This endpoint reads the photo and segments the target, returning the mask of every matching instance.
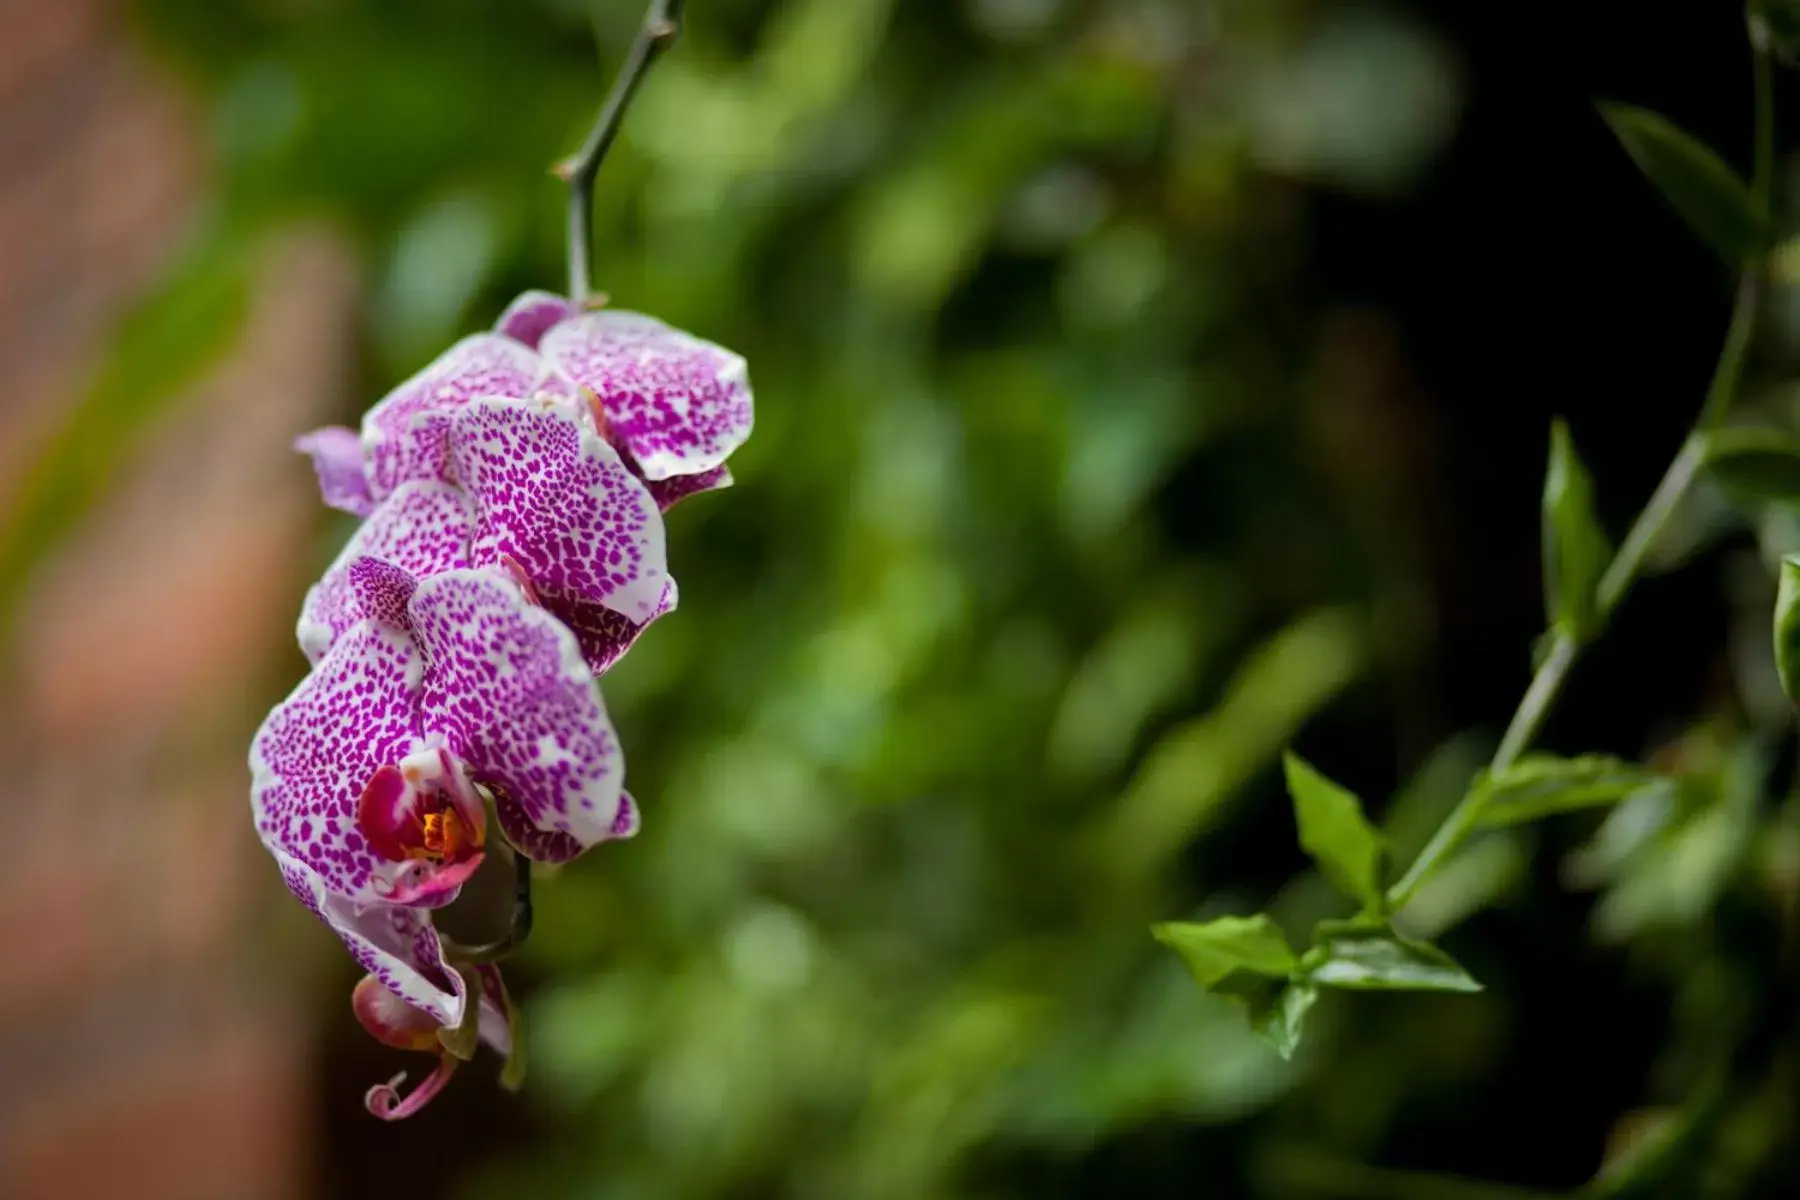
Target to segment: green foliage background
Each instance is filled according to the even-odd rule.
[[[658,65],[599,181],[597,283],[618,305],[653,312],[749,356],[760,422],[730,492],[685,503],[669,520],[683,602],[605,683],[646,818],[642,835],[541,881],[538,926],[521,969],[532,1033],[533,1078],[487,1139],[447,1105],[409,1129],[333,1135],[330,1195],[392,1190],[429,1153],[433,1184],[456,1196],[1513,1195],[1374,1168],[1406,1109],[1457,1095],[1520,1038],[1504,987],[1473,996],[1327,998],[1291,1063],[1256,1038],[1233,1003],[1201,992],[1148,925],[1267,908],[1292,932],[1344,910],[1296,849],[1243,875],[1228,868],[1245,826],[1281,813],[1280,752],[1321,711],[1380,712],[1385,679],[1423,647],[1408,556],[1371,541],[1355,469],[1322,468],[1335,443],[1304,414],[1315,330],[1296,278],[1312,189],[1378,196],[1410,188],[1455,128],[1459,87],[1452,57],[1396,9],[1287,0],[692,0],[682,43]],[[144,0],[142,0],[132,8],[148,43],[194,85],[211,118],[217,196],[175,275],[124,331],[119,353],[153,350],[123,422],[116,388],[99,387],[0,544],[8,564],[29,565],[165,398],[228,338],[241,301],[243,255],[286,221],[324,216],[351,233],[366,263],[365,386],[346,419],[522,288],[562,283],[562,195],[546,167],[576,144],[640,15],[631,0]],[[1731,1075],[1708,1067],[1709,1019],[1744,996],[1732,956],[1693,934],[1752,853],[1794,823],[1758,833],[1755,782],[1696,786],[1587,850],[1602,936],[1642,944],[1651,974],[1686,971],[1661,1100]],[[1530,833],[1504,829],[1471,845],[1413,906],[1413,932],[1433,937],[1516,890],[1533,862]],[[1414,852],[1482,759],[1479,736],[1434,753],[1381,813],[1395,862]],[[1703,1118],[1733,1114],[1735,1180],[1763,1165],[1794,1098],[1740,1097],[1721,1082]],[[1725,780],[1750,780],[1780,712],[1759,731],[1722,716],[1681,743]],[[1478,976],[1496,953],[1450,941]],[[321,519],[320,562],[346,531]],[[320,1105],[355,1109],[349,1084]],[[337,991],[320,1008],[349,1026]]]

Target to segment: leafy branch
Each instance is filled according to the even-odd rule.
[[[1761,294],[1762,265],[1770,240],[1774,143],[1772,81],[1766,37],[1759,35],[1760,18],[1753,4],[1748,17],[1755,62],[1755,162],[1752,183],[1747,186],[1717,155],[1657,115],[1624,105],[1602,105],[1602,113],[1628,153],[1693,229],[1737,264],[1738,282],[1725,341],[1696,422],[1615,555],[1598,571],[1603,543],[1584,471],[1561,421],[1555,427],[1544,499],[1546,588],[1551,620],[1548,647],[1486,773],[1492,777],[1506,772],[1537,737],[1580,654],[1636,582],[1651,551],[1712,456],[1715,432],[1737,393]],[[1398,911],[1476,827],[1487,795],[1479,785],[1469,791],[1387,895],[1389,908]]]
[[[1180,953],[1201,986],[1245,1002],[1254,1026],[1284,1057],[1291,1054],[1320,988],[1476,992],[1481,986],[1437,946],[1405,937],[1392,920],[1478,830],[1517,824],[1565,811],[1613,803],[1672,782],[1631,763],[1598,754],[1569,759],[1529,751],[1582,655],[1629,592],[1680,506],[1702,474],[1712,473],[1727,490],[1800,497],[1800,443],[1775,431],[1720,428],[1739,391],[1762,296],[1763,267],[1771,244],[1775,137],[1769,36],[1758,0],[1751,0],[1746,13],[1754,61],[1755,163],[1748,183],[1712,151],[1657,114],[1626,105],[1602,104],[1601,113],[1627,153],[1689,227],[1733,265],[1738,281],[1722,350],[1694,423],[1667,471],[1615,551],[1611,551],[1594,506],[1594,486],[1564,422],[1554,423],[1542,502],[1544,578],[1548,629],[1537,642],[1536,669],[1494,755],[1398,879],[1384,887],[1386,849],[1357,797],[1291,754],[1285,772],[1302,846],[1337,890],[1359,906],[1354,918],[1320,922],[1305,953],[1293,951],[1280,927],[1267,915],[1155,925],[1154,936]],[[1790,695],[1800,700],[1800,557],[1784,565],[1777,628],[1777,659]]]

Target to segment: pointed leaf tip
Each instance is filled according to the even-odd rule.
[[[1333,782],[1291,751],[1284,755],[1284,773],[1295,810],[1301,845],[1340,891],[1363,904],[1368,911],[1380,910],[1382,902],[1382,878],[1385,844],[1380,834],[1371,826],[1356,795]]]
[[[1748,185],[1713,151],[1658,114],[1635,106],[1604,101],[1598,106],[1602,116],[1627,153],[1687,225],[1733,266],[1768,247],[1770,221],[1756,202]]]
[[[1559,418],[1553,422],[1549,457],[1542,501],[1542,545],[1546,611],[1550,624],[1567,630],[1578,642],[1588,639],[1598,622],[1597,588],[1611,551],[1595,512],[1592,480],[1578,455],[1566,422]]]

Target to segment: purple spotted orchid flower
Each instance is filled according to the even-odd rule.
[[[750,436],[755,411],[743,357],[642,314],[613,310],[586,312],[561,297],[528,291],[503,312],[497,329],[541,351],[559,383],[565,381],[587,400],[596,425],[644,479],[664,510],[688,495],[730,486],[732,479],[725,460]],[[562,318],[546,325],[546,317],[559,310]]]
[[[664,511],[686,496],[731,485],[726,459],[751,433],[754,411],[744,360],[736,354],[641,314],[612,310],[588,311],[552,293],[531,290],[516,298],[499,317],[495,332],[465,338],[412,378],[399,385],[365,415],[360,434],[335,426],[299,438],[295,447],[312,457],[327,504],[366,517],[385,497],[408,480],[445,480],[452,466],[445,449],[446,424],[458,409],[480,397],[528,398],[547,393],[581,401],[588,420],[646,486]]]
[[[315,663],[325,657],[340,636],[361,618],[350,572],[363,556],[380,557],[422,578],[462,568],[504,568],[538,601],[572,630],[591,669],[602,674],[623,654],[651,620],[675,608],[678,593],[667,571],[662,523],[656,502],[611,446],[581,419],[572,401],[546,394],[530,400],[493,397],[471,400],[439,418],[438,447],[449,482],[435,478],[408,478],[386,494],[307,598],[297,630],[301,647]]]
[[[371,1090],[367,1104],[376,1115],[392,1119],[417,1111],[446,1081],[457,1060],[472,1051],[475,1033],[504,1054],[510,1047],[503,988],[491,967],[465,973],[449,966],[430,914],[454,899],[488,852],[487,806],[515,850],[536,861],[564,862],[596,842],[635,833],[637,808],[623,788],[623,756],[575,637],[505,569],[452,568],[420,578],[391,562],[365,554],[348,565],[346,577],[357,620],[340,632],[312,672],[268,717],[251,745],[252,804],[259,835],[278,861],[290,890],[339,935],[370,976],[358,987],[353,1007],[371,1033],[388,1044],[417,1050],[446,1046],[437,1073],[403,1101],[392,1084]],[[457,1054],[440,1031],[474,1030]]]
[[[454,900],[490,852],[489,814],[520,860],[563,862],[596,842],[636,832],[636,806],[622,788],[623,766],[595,681],[677,597],[666,561],[661,512],[689,494],[730,485],[726,459],[749,435],[754,412],[742,358],[640,314],[587,311],[552,293],[527,292],[510,305],[491,333],[466,338],[369,409],[359,430],[322,428],[295,443],[312,458],[326,503],[367,519],[306,599],[297,632],[313,672],[266,720],[250,752],[255,822],[292,892],[339,936],[368,973],[353,994],[353,1010],[371,1034],[389,1046],[438,1053],[439,1069],[403,1100],[398,1079],[369,1090],[369,1110],[389,1120],[409,1115],[429,1101],[480,1041],[507,1055],[517,1035],[499,970],[441,938],[432,914]]]

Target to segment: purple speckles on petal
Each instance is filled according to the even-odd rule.
[[[323,501],[329,506],[360,516],[367,516],[374,505],[364,469],[364,458],[360,437],[355,431],[339,425],[320,429],[297,438],[293,444],[295,450],[310,457],[317,475]]]
[[[662,523],[657,503],[611,447],[562,403],[545,399],[518,401],[483,399],[466,406],[455,418],[451,452],[453,475],[467,490],[477,516],[472,560],[485,565],[509,556],[518,562],[545,603],[599,604],[641,624],[658,614],[668,580]]]
[[[624,767],[616,736],[573,636],[549,613],[526,602],[518,586],[502,571],[451,571],[422,581],[410,607],[417,639],[428,661],[423,698],[425,720],[495,793],[498,816],[513,842],[532,857],[569,857],[567,852],[609,838],[619,809]],[[549,843],[517,836],[526,827],[550,838]]]
[[[415,577],[397,565],[374,556],[361,556],[350,564],[347,573],[352,591],[363,615],[368,619],[388,626],[405,629],[409,626],[407,608],[417,587]]]
[[[721,466],[712,470],[691,475],[672,476],[666,479],[647,481],[648,489],[662,511],[666,512],[681,500],[693,495],[732,487],[735,481],[728,467]]]
[[[612,828],[612,836],[617,839],[624,839],[633,837],[638,833],[641,823],[640,811],[633,797],[627,792],[622,792],[619,811]]]
[[[626,653],[648,626],[649,621],[635,622],[602,605],[564,598],[547,601],[547,607],[574,633],[584,658],[596,676],[601,676]],[[671,577],[651,619],[674,610],[679,599],[675,582]]]
[[[739,355],[641,314],[608,310],[580,315],[560,323],[544,335],[539,348],[555,370],[599,395],[612,437],[626,448],[647,481],[706,472],[716,469],[751,434],[754,404],[744,361]]]
[[[430,419],[432,415],[453,413],[471,400],[483,396],[525,397],[534,394],[549,373],[546,364],[528,347],[509,337],[493,334],[477,334],[458,342],[436,361],[389,393],[364,416],[361,441],[368,458],[368,474],[373,496],[379,500],[407,480],[441,478],[443,427]]]
[[[419,664],[417,647],[402,631],[365,622],[347,631],[297,690],[271,712],[253,741],[251,755],[253,813],[261,839],[272,849],[311,869],[330,892],[364,904],[383,898],[378,874],[388,867],[355,832],[357,803],[368,781],[382,765],[398,762],[421,746],[417,725]]]
[[[349,578],[350,566],[365,555],[383,559],[419,577],[469,565],[469,546],[472,535],[472,512],[461,490],[443,483],[415,481],[402,485],[378,506],[305,598],[297,633],[302,650],[315,662],[322,658],[339,636],[365,616]]]
[[[434,1018],[440,1025],[459,1025],[466,1001],[466,990],[461,978],[447,967],[437,935],[426,912],[383,905],[357,906],[330,892],[318,875],[302,864],[278,852],[275,856],[289,890],[304,906],[339,935],[357,963],[383,983],[398,998]]]
[[[530,290],[521,294],[510,303],[495,323],[495,331],[535,349],[546,331],[561,321],[580,313],[580,307],[567,298],[540,290]]]

